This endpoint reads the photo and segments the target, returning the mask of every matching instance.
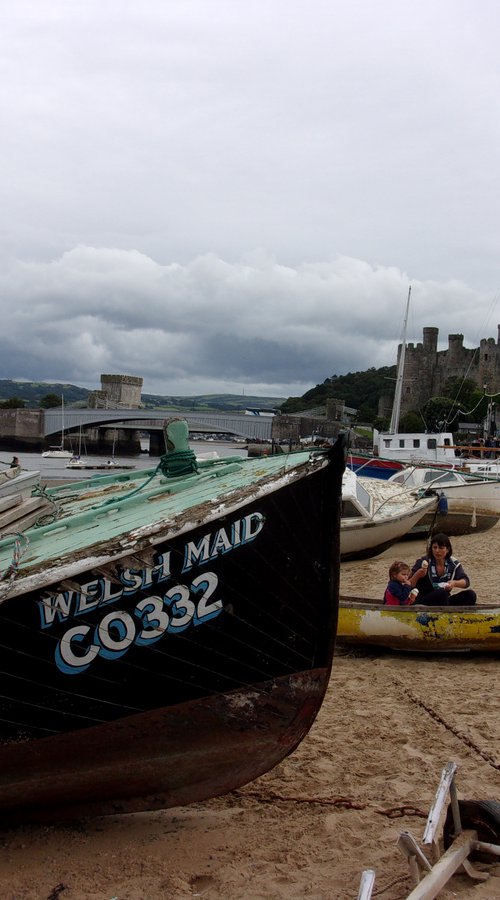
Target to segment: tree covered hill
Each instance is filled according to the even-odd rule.
[[[396,365],[377,369],[371,368],[363,372],[349,373],[341,376],[333,375],[320,384],[306,392],[302,397],[289,397],[281,407],[282,413],[291,413],[309,409],[326,404],[327,399],[333,398],[343,400],[346,406],[358,409],[358,417],[359,421],[371,422],[377,417],[379,400],[382,395],[393,395],[396,377]]]
[[[65,404],[69,407],[86,401],[90,391],[67,383],[25,382],[3,379],[0,383],[0,402],[6,402],[14,399],[22,401],[26,408],[39,408],[43,399],[49,395],[63,396]]]
[[[69,383],[23,382],[0,378],[0,403],[29,408],[39,408],[50,395],[55,401],[49,405],[59,405],[62,396],[66,407],[86,407],[90,391]],[[224,394],[211,394],[186,397],[142,394],[142,403],[145,408],[165,408],[189,411],[198,410],[211,411],[243,412],[247,407],[257,407],[265,409],[279,408],[284,401],[284,397],[264,397]]]

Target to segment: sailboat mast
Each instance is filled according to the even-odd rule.
[[[396,434],[399,430],[399,425],[401,402],[405,361],[406,339],[407,326],[411,291],[411,284],[408,293],[403,329],[401,350],[398,362],[396,385],[392,411],[391,421],[389,429],[389,434]]]
[[[64,396],[65,395],[61,394],[61,450],[64,450],[65,433],[64,430]]]

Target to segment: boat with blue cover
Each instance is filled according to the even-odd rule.
[[[187,424],[173,419],[165,427],[167,452],[154,469],[112,474],[46,489],[52,505],[52,521],[0,540],[0,627],[2,650],[2,685],[0,707],[0,816],[11,821],[44,820],[169,807],[221,795],[265,773],[298,745],[309,729],[321,705],[330,676],[338,609],[340,499],[345,456],[342,441],[329,450],[300,452],[250,460],[237,456],[198,462],[187,444]]]

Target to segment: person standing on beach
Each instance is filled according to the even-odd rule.
[[[412,569],[410,583],[419,589],[419,604],[430,606],[445,606],[450,605],[457,606],[474,605],[477,599],[476,594],[470,587],[470,580],[459,561],[453,557],[451,543],[447,535],[439,532],[430,539],[426,556],[417,559]],[[460,590],[452,596],[451,592],[456,589]]]

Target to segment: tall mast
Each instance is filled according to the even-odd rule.
[[[403,330],[401,350],[398,362],[397,374],[395,392],[389,433],[392,434],[399,432],[399,425],[401,402],[404,371],[406,343],[406,337],[411,291],[411,284],[408,293],[405,315],[403,326]]]

